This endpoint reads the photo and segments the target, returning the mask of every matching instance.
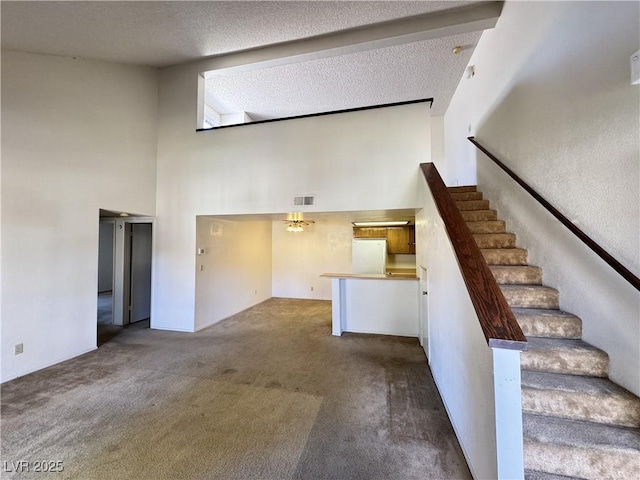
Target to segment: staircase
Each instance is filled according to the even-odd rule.
[[[640,479],[640,399],[608,379],[608,354],[581,340],[581,319],[559,309],[559,291],[542,284],[542,269],[527,264],[527,250],[517,247],[515,234],[506,232],[505,222],[497,219],[497,215],[475,186],[448,188],[528,340],[528,350],[521,355],[525,479],[533,480],[579,478],[584,479]]]

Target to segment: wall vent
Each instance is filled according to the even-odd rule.
[[[293,201],[293,206],[315,206],[315,195],[303,195],[299,196],[294,196]]]

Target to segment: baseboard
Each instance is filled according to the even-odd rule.
[[[157,330],[167,331],[171,331],[187,333],[193,333],[196,331],[192,329],[188,329],[171,327],[158,326],[150,325],[150,329]]]
[[[415,333],[389,332],[387,331],[378,331],[356,330],[344,330],[343,328],[342,333],[358,333],[367,334],[380,335],[399,336],[404,337],[419,338],[419,334]]]
[[[205,329],[210,327],[224,320],[239,314],[241,313],[276,297],[267,297],[269,298],[264,298],[248,306],[242,308],[238,311],[234,313],[230,314],[225,317],[209,322],[204,325],[200,326],[193,331],[198,332]]]
[[[32,368],[28,368],[16,374],[1,378],[0,380],[0,384],[4,383],[35,372],[58,364],[64,362],[93,351],[97,349],[97,347],[93,347],[88,349],[84,350],[67,357],[62,358],[52,361],[44,363]]]

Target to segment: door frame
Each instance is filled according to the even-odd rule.
[[[128,319],[127,290],[129,281],[128,274],[128,243],[127,232],[131,229],[126,224],[141,223],[150,223],[152,226],[152,251],[151,276],[152,280],[151,289],[151,307],[153,307],[154,289],[154,275],[156,238],[155,217],[132,216],[113,218],[115,235],[114,244],[114,272],[113,295],[113,325],[122,326],[128,324]],[[151,316],[150,322],[153,322],[153,308],[151,308],[150,316]]]

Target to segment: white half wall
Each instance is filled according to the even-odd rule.
[[[331,279],[319,277],[322,273],[337,272],[351,272],[351,247],[353,235],[353,225],[345,220],[333,220],[327,219],[318,221],[310,227],[299,233],[287,232],[285,222],[273,221],[273,297],[332,300]]]
[[[635,393],[640,395],[640,323],[640,294],[572,236],[466,140],[470,129],[483,144],[586,233],[634,273],[640,276],[640,87],[630,84],[630,55],[639,48],[638,23],[640,12],[639,2],[507,2],[495,29],[484,33],[472,57],[477,76],[461,81],[445,117],[448,184],[475,183],[476,160],[478,185],[518,237],[519,245],[529,249],[530,263],[543,267],[545,283],[560,290],[561,307],[583,318],[584,340],[607,351],[611,361],[610,378]]]
[[[3,51],[2,56],[2,307],[2,382],[70,358],[96,348],[99,208],[155,215],[156,130],[158,81],[156,70],[70,58]],[[14,344],[24,343],[24,353],[14,356]]]
[[[341,307],[344,311],[344,317],[341,322],[342,330],[348,332],[418,337],[419,293],[419,283],[414,280],[378,280],[356,279],[344,279],[344,294],[340,300]]]
[[[316,194],[317,205],[306,210],[318,212],[415,208],[419,165],[430,157],[430,123],[428,103],[260,124],[253,124],[196,133],[198,77],[204,63],[164,69],[161,73],[158,138],[157,231],[153,316],[152,327],[182,330],[194,329],[195,293],[195,216],[200,215],[286,213],[292,210],[293,195]]]
[[[497,461],[493,377],[493,351],[488,347],[459,269],[454,253],[431,195],[425,182],[424,208],[416,216],[418,240],[422,244],[417,257],[426,271],[426,284],[429,297],[428,304],[428,347],[430,368],[455,432],[473,476],[477,479],[497,478]]]
[[[196,221],[197,238],[192,254],[196,257],[195,330],[202,329],[272,297],[272,269],[271,258],[272,246],[271,221],[230,221],[199,216]],[[203,254],[197,255],[197,249],[205,249]]]

